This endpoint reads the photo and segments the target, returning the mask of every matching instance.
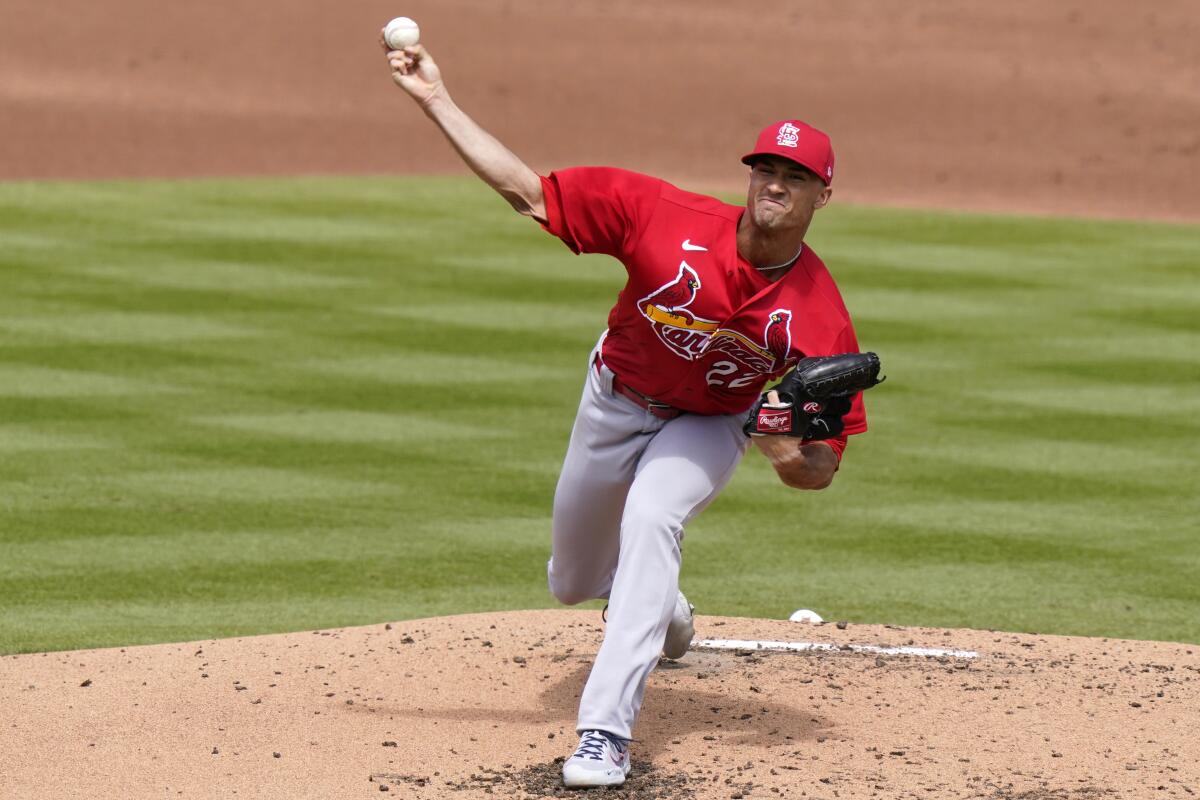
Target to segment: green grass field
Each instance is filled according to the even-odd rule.
[[[605,257],[577,258],[472,180],[296,179],[247,181],[0,184],[0,653],[191,639],[358,624],[447,613],[554,606],[544,583],[550,502],[589,351],[622,280],[622,267]],[[838,277],[864,347],[881,352],[890,379],[869,397],[872,431],[852,441],[841,475],[827,492],[799,493],[782,487],[762,457],[749,456],[729,489],[688,531],[682,585],[702,613],[784,617],[797,607],[815,608],[828,619],[1200,641],[1200,321],[1200,227],[967,216],[834,206],[818,215],[810,240]]]

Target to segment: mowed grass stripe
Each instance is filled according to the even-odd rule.
[[[589,350],[624,279],[620,265],[601,257],[576,258],[471,180],[296,179],[288,180],[10,184],[0,190],[0,652],[302,629],[451,612],[554,605],[544,586],[550,503]],[[1200,232],[1194,227],[951,215],[834,207],[820,214],[810,240],[837,275],[865,347],[882,353],[890,380],[869,397],[872,431],[853,442],[835,486],[818,495],[791,492],[752,454],[724,496],[688,528],[683,585],[704,612],[780,616],[805,605],[832,617],[906,624],[945,624],[1200,640],[1194,484],[1200,300],[1194,267]]]

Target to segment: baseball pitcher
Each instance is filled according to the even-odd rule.
[[[860,354],[851,320],[834,280],[804,239],[815,212],[830,201],[835,159],[828,135],[796,119],[768,124],[742,160],[750,169],[746,204],[740,207],[677,188],[657,178],[608,167],[567,168],[540,177],[455,105],[428,50],[420,44],[393,51],[383,44],[393,79],[437,125],[468,166],[521,214],[532,218],[576,253],[607,253],[623,265],[628,279],[588,360],[580,405],[554,498],[552,548],[547,570],[550,590],[564,604],[607,598],[606,634],[582,694],[577,723],[580,743],[563,768],[564,783],[574,787],[621,785],[630,771],[629,745],[648,676],[661,656],[680,658],[693,639],[692,607],[678,590],[683,529],[724,488],[751,442],[769,459],[784,484],[799,489],[821,489],[831,484],[850,436],[868,429],[860,391],[878,383],[879,363],[873,354]]]

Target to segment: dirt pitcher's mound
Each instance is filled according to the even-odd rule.
[[[560,763],[576,744],[573,726],[577,697],[603,632],[596,612],[540,611],[456,616],[351,629],[145,647],[13,656],[0,659],[0,695],[5,723],[0,730],[0,796],[7,798],[253,797],[334,798],[393,796],[431,798],[579,796],[558,786]],[[845,627],[701,616],[696,627],[704,639],[826,643],[836,647],[790,652],[696,649],[678,663],[664,662],[652,676],[634,746],[635,770],[625,788],[604,797],[1017,798],[1197,797],[1200,793],[1200,659],[1197,647],[1182,644],[853,625]],[[907,655],[876,647],[973,651],[948,655]]]

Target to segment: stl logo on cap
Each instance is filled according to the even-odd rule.
[[[800,130],[790,122],[786,122],[779,128],[777,140],[777,145],[797,148],[798,144]]]

